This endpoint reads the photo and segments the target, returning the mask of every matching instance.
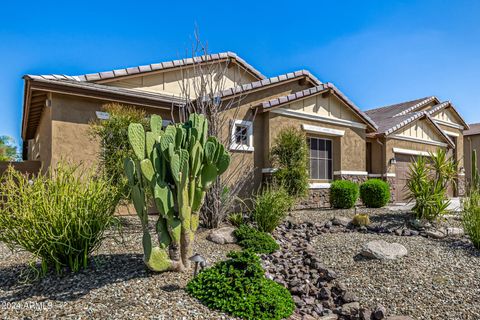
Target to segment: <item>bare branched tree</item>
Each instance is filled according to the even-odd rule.
[[[249,72],[232,61],[211,58],[208,52],[208,45],[200,40],[198,33],[196,31],[192,48],[186,53],[194,60],[193,67],[183,67],[180,83],[181,95],[185,102],[183,107],[172,107],[172,118],[177,118],[181,121],[187,119],[190,113],[204,114],[209,122],[209,135],[217,137],[227,150],[231,150],[232,130],[234,120],[241,116],[241,105],[247,95],[239,90],[243,84],[241,79]],[[249,163],[247,154],[233,150],[235,164],[216,181],[206,196],[201,215],[204,225],[209,228],[216,228],[229,212],[235,208],[238,197],[241,192],[248,189],[246,184],[251,184],[254,170],[253,163]],[[234,88],[233,94],[225,95],[228,88]],[[173,117],[174,112],[178,112],[178,117]],[[253,122],[255,113],[249,121]],[[237,75],[232,78],[232,74]]]

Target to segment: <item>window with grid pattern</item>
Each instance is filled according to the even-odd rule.
[[[310,179],[323,180],[332,180],[333,172],[332,149],[332,141],[328,139],[325,139],[309,137],[308,139],[308,143],[310,151],[309,157],[310,163]]]

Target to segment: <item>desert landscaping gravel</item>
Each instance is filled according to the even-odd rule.
[[[149,319],[230,319],[232,318],[209,309],[187,294],[183,289],[188,281],[192,277],[192,273],[179,273],[169,272],[160,274],[147,271],[142,260],[142,254],[140,226],[137,222],[138,218],[134,217],[122,218],[125,226],[123,231],[124,245],[112,237],[106,239],[95,258],[95,267],[77,274],[61,276],[50,275],[39,282],[32,284],[21,284],[19,281],[31,256],[26,253],[12,253],[0,242],[0,319]],[[226,252],[239,249],[236,245],[219,245],[206,240],[208,230],[199,230],[194,250],[207,258],[209,264],[226,258]]]
[[[407,315],[417,319],[480,319],[480,252],[474,248],[465,237],[461,237],[439,240],[428,239],[420,236],[404,237],[400,236],[354,232],[340,232],[336,233],[326,233],[314,238],[311,243],[323,263],[337,272],[339,278],[359,299],[362,306],[370,307],[379,303],[388,308],[388,314]],[[390,261],[370,260],[362,258],[358,255],[363,244],[369,241],[379,239],[402,244],[408,249],[408,255],[402,258]],[[338,211],[329,210],[320,212],[295,212],[289,219],[298,223],[307,221],[313,223],[323,223],[337,215],[353,216],[353,210]],[[392,213],[384,212],[372,216],[372,221],[389,225],[397,225],[407,217],[398,212]],[[453,218],[444,223],[458,225],[457,219]]]
[[[0,243],[0,319],[210,319],[231,319],[231,317],[208,309],[184,291],[184,287],[192,275],[188,273],[154,273],[146,270],[142,261],[141,234],[137,217],[123,218],[123,243],[111,235],[107,238],[98,252],[90,269],[73,275],[56,276],[51,274],[36,283],[21,283],[22,276],[28,269],[29,254],[22,252],[11,253],[4,245]],[[480,253],[471,246],[465,237],[434,240],[419,236],[396,236],[392,234],[377,234],[345,231],[338,228],[336,232],[323,233],[311,239],[311,245],[324,265],[337,273],[338,277],[358,298],[361,306],[370,308],[379,303],[386,307],[389,315],[404,315],[419,319],[480,319]],[[379,239],[402,244],[409,250],[407,256],[391,261],[368,260],[359,256],[362,245],[369,241]],[[235,244],[221,245],[206,240],[209,230],[199,230],[194,250],[206,257],[210,265],[226,257],[227,251],[240,249]],[[305,222],[323,224],[336,216],[353,217],[354,210],[312,210],[292,213],[288,219],[296,224]],[[359,209],[358,212],[370,212],[372,224],[395,228],[404,225],[409,218],[408,214],[401,212],[389,212],[384,209],[376,210]],[[460,226],[459,220],[453,217],[442,224]]]

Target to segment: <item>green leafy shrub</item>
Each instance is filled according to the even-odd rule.
[[[379,208],[385,206],[390,200],[390,188],[388,183],[382,180],[378,179],[370,179],[363,183],[360,187],[360,197],[362,201],[366,207],[375,208]]]
[[[0,208],[0,240],[12,249],[20,248],[33,254],[35,258],[40,258],[43,273],[53,266],[57,273],[61,273],[66,266],[74,272],[87,267],[89,258],[93,251],[99,247],[104,237],[104,233],[107,228],[118,221],[114,214],[118,200],[114,197],[119,194],[109,181],[93,176],[93,174],[65,164],[59,164],[58,168],[30,180],[28,176],[9,168],[2,177],[0,183],[0,197],[2,201]]]
[[[480,249],[480,191],[475,189],[470,192],[469,196],[465,198],[463,204],[464,210],[462,220],[463,226],[466,233],[469,237],[473,244],[477,249]]]
[[[244,220],[243,214],[240,212],[236,213],[232,213],[228,216],[228,220],[232,226],[238,227],[244,224],[245,221]]]
[[[271,152],[272,159],[274,164],[278,169],[274,174],[275,181],[283,186],[292,197],[300,198],[308,194],[308,148],[304,132],[293,127],[289,127],[280,131],[274,142]]]
[[[408,174],[406,187],[409,192],[408,201],[415,201],[415,205],[412,209],[414,216],[418,219],[426,219],[432,221],[447,213],[447,209],[450,202],[447,196],[447,191],[449,184],[454,184],[457,171],[457,163],[453,157],[448,157],[445,150],[439,149],[435,154],[431,153],[429,158],[423,157],[419,157],[414,161],[410,165]]]
[[[351,181],[345,180],[336,180],[331,183],[330,194],[330,202],[332,207],[342,209],[352,208],[355,204],[358,198],[359,194],[359,188],[357,184]]]
[[[130,123],[141,123],[148,131],[149,125],[149,121],[146,113],[142,110],[131,106],[127,106],[119,104],[107,104],[102,109],[109,114],[108,120],[98,120],[92,123],[90,129],[92,136],[100,142],[99,162],[102,175],[111,180],[113,185],[116,186],[121,194],[121,200],[129,200],[130,189],[124,171],[124,160],[129,157],[134,157],[134,153],[128,139],[128,128]]]
[[[282,319],[287,318],[293,313],[295,306],[291,295],[287,289],[264,276],[264,271],[261,266],[259,257],[253,252],[247,250],[239,252],[230,252],[226,261],[222,261],[203,271],[188,283],[186,289],[189,294],[198,299],[209,308],[219,310],[243,319]]]
[[[286,217],[290,208],[293,204],[294,200],[283,187],[272,187],[270,186],[265,189],[254,198],[254,206],[252,216],[254,222],[256,223],[258,230],[271,233]]]
[[[368,214],[357,214],[353,217],[352,222],[352,224],[359,227],[362,226],[366,226],[370,225],[370,220]]]
[[[260,231],[250,226],[246,225],[242,225],[234,231],[234,235],[238,240],[238,244],[243,248],[247,250],[251,250],[256,253],[263,254],[263,253],[267,254],[272,253],[279,249],[279,246],[271,235],[265,232]]]

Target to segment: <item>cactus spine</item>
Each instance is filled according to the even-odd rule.
[[[189,258],[192,254],[192,246],[194,239],[194,235],[199,223],[199,211],[204,201],[206,191],[217,178],[228,168],[230,161],[230,156],[221,143],[214,137],[207,137],[208,123],[203,115],[192,114],[184,124],[169,125],[162,131],[162,118],[156,115],[152,116],[150,121],[151,131],[146,132],[141,124],[135,123],[130,124],[128,130],[129,141],[134,151],[136,159],[129,158],[125,159],[125,171],[132,191],[131,196],[136,211],[142,223],[143,236],[144,261],[151,270],[158,271],[174,270],[179,271],[190,266]],[[146,191],[149,187],[159,215],[155,228],[159,245],[154,246],[148,227]]]

